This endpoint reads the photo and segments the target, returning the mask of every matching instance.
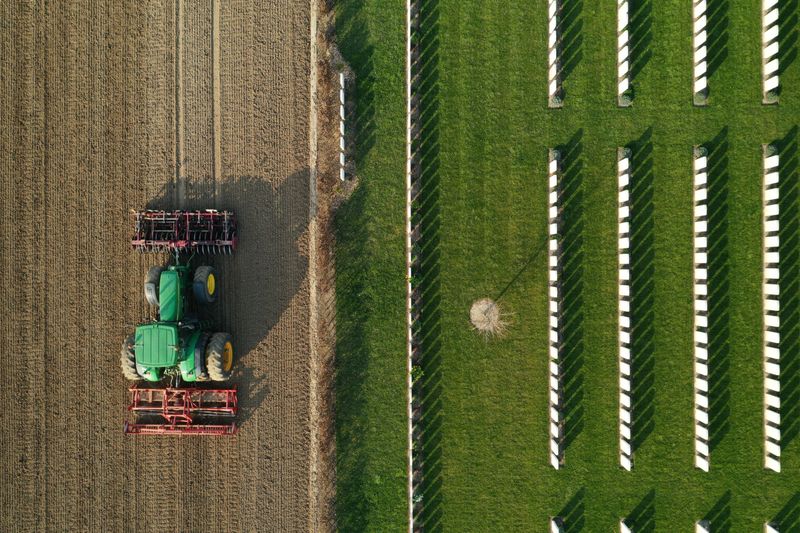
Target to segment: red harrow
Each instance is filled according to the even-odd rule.
[[[163,389],[141,388],[131,387],[129,391],[131,395],[131,403],[127,409],[138,416],[136,422],[125,422],[125,434],[197,435],[234,435],[238,429],[234,421],[228,424],[211,424],[199,423],[199,417],[235,417],[238,409],[237,392],[235,388],[228,389],[169,388]],[[138,417],[156,417],[160,423],[140,423]]]
[[[182,251],[209,254],[231,254],[237,245],[237,224],[234,212],[212,210],[182,211],[133,210],[134,232],[131,242],[133,249],[142,252],[165,252]]]

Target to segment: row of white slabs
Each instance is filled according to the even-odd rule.
[[[764,103],[777,103],[777,91],[779,84],[779,0],[762,0],[762,86]],[[693,11],[693,33],[694,67],[693,87],[696,105],[705,105],[708,86],[708,49],[707,45],[708,35],[707,0],[694,0]]]
[[[764,448],[765,452],[764,467],[775,472],[780,472],[780,344],[779,299],[780,295],[779,250],[779,157],[771,146],[764,146],[763,208],[764,224],[763,290],[764,356]],[[709,427],[711,414],[709,402],[709,360],[708,241],[708,157],[704,148],[696,147],[694,158],[694,348],[695,370],[694,382],[695,394],[695,467],[708,472],[710,467]]]
[[[771,146],[764,145],[763,207],[764,219],[764,273],[763,296],[764,336],[764,380],[765,468],[780,472],[780,411],[779,254],[779,157]],[[694,383],[695,467],[707,472],[710,468],[710,428],[708,319],[708,156],[704,148],[696,146],[694,157]],[[618,348],[619,361],[619,461],[622,468],[630,471],[633,466],[632,423],[633,416],[632,385],[630,257],[630,208],[631,158],[629,149],[620,148],[618,152]],[[550,149],[548,162],[549,266],[549,452],[551,465],[558,470],[564,464],[562,399],[561,306],[560,187],[559,183],[561,166],[558,152]]]
[[[565,533],[567,524],[559,517],[554,517],[550,519],[550,533]],[[701,520],[696,522],[695,533],[711,533],[712,529],[712,524],[707,520]],[[619,525],[620,533],[635,533],[636,529],[626,523],[625,519],[621,519]],[[779,528],[777,524],[773,523],[766,523],[764,526],[764,533],[779,533]]]
[[[763,99],[764,103],[776,103],[779,84],[779,0],[762,0],[762,69]],[[696,103],[703,106],[706,102],[706,95],[708,88],[708,35],[707,0],[695,0],[693,6],[693,49],[694,65],[693,88]],[[631,60],[630,55],[630,13],[628,0],[617,0],[617,14],[618,50],[617,73],[618,102],[620,106],[630,105],[631,99],[625,95],[630,89]],[[560,0],[548,0],[548,97],[551,107],[561,107],[562,103],[560,96],[561,85],[559,56],[560,52],[559,17],[561,4]]]
[[[550,518],[550,533],[564,533],[566,530],[566,524],[558,517]],[[702,520],[697,522],[696,523],[695,533],[710,533],[712,525],[706,520]],[[635,533],[635,529],[627,524],[624,519],[620,519],[620,533]],[[764,533],[780,533],[777,525],[773,523],[766,523],[764,527]]]

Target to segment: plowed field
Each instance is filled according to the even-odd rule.
[[[313,337],[313,227],[310,216],[314,189],[313,30],[315,16],[311,2],[280,0],[97,2],[3,2],[0,6],[0,282],[0,404],[0,531],[292,531],[316,529],[312,417]],[[233,208],[239,217],[240,247],[233,257],[211,259],[221,273],[222,292],[216,313],[220,329],[233,333],[237,360],[233,381],[240,388],[240,433],[235,437],[130,437],[122,434],[128,386],[119,369],[120,342],[149,312],[141,293],[145,269],[168,258],[130,252],[130,208]]]

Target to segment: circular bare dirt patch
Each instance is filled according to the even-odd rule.
[[[470,321],[472,325],[478,332],[487,336],[494,336],[501,335],[505,330],[506,324],[503,319],[501,311],[497,303],[487,297],[474,302],[471,307],[470,312]]]

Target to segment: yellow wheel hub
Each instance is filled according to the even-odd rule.
[[[213,273],[210,273],[207,278],[207,291],[209,295],[214,295],[215,289],[215,278]]]
[[[233,350],[231,342],[226,342],[224,346],[223,353],[223,370],[227,372],[231,370],[233,359]]]

